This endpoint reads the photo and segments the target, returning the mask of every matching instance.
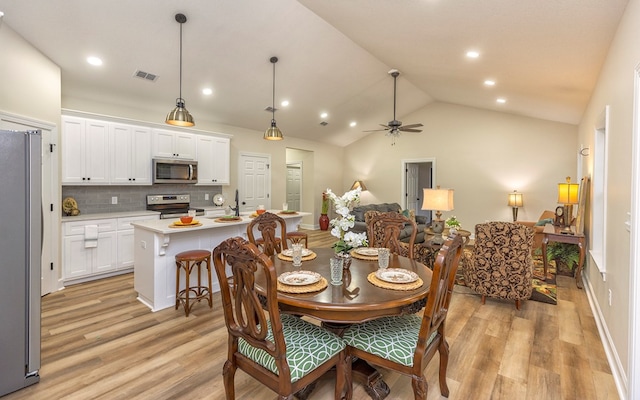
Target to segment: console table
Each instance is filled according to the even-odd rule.
[[[551,224],[546,224],[543,230],[542,250],[544,270],[544,277],[546,281],[548,266],[547,255],[547,245],[549,241],[553,242],[575,244],[579,246],[579,261],[575,273],[576,286],[581,289],[583,288],[582,275],[581,275],[585,257],[586,245],[586,239],[584,234],[580,234],[574,233],[574,227],[572,227],[572,233],[561,233],[563,232],[562,228]]]

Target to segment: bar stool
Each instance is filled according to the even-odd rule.
[[[304,247],[308,249],[308,237],[307,233],[296,231],[292,232],[287,232],[286,236],[288,240],[290,240],[292,244],[300,243],[304,242]]]
[[[212,285],[211,268],[211,253],[206,250],[190,250],[179,253],[175,256],[176,266],[176,298],[175,309],[177,310],[180,303],[182,302],[187,318],[192,308],[195,303],[205,299],[207,300],[210,308],[212,308],[212,294],[211,289]],[[201,280],[201,268],[203,261],[207,270],[208,278],[208,286],[203,286]],[[190,276],[197,265],[197,286],[190,286]],[[180,271],[184,269],[186,278],[185,289],[180,290]],[[193,293],[193,298],[189,295]]]

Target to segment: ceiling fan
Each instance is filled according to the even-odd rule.
[[[421,129],[415,129],[415,128],[424,126],[420,123],[402,126],[402,122],[396,119],[396,88],[397,78],[401,73],[396,69],[392,69],[387,73],[394,78],[394,90],[393,113],[393,120],[386,125],[380,124],[384,129],[368,130],[363,132],[387,131],[386,135],[392,137],[392,145],[395,145],[395,139],[400,136],[400,132],[421,132]]]

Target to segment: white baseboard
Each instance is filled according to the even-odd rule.
[[[599,333],[604,349],[618,392],[620,400],[627,400],[628,386],[627,376],[624,374],[624,370],[605,321],[600,307],[595,296],[592,286],[585,273],[583,276],[584,287]]]

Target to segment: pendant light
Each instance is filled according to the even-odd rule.
[[[183,98],[182,97],[182,25],[188,20],[184,14],[179,13],[175,15],[175,19],[180,25],[180,65],[179,98],[176,99],[176,107],[171,111],[168,114],[165,121],[167,124],[186,127],[190,127],[195,125],[193,117],[185,107]]]
[[[273,79],[272,102],[272,108],[271,106],[272,115],[271,126],[265,131],[264,136],[264,140],[282,140],[283,138],[282,132],[280,130],[276,125],[275,116],[275,63],[277,63],[278,59],[277,57],[271,57],[270,61],[273,65]]]

